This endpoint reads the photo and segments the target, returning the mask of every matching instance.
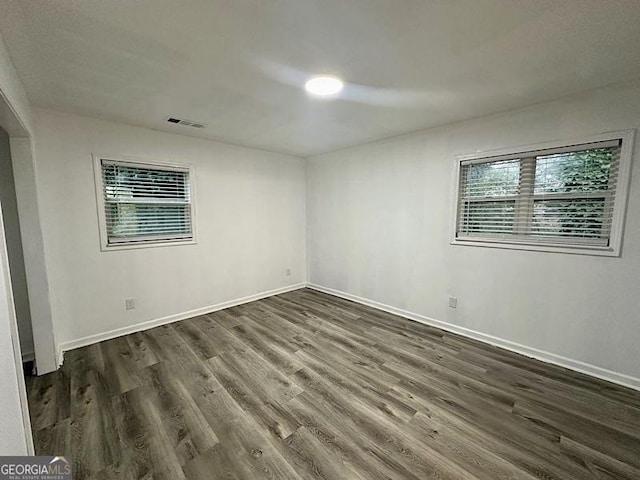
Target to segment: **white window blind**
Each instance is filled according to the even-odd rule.
[[[193,239],[191,195],[189,169],[137,164],[101,159],[102,192],[104,208],[104,220],[106,227],[107,245],[141,244],[174,241],[184,241]]]
[[[490,158],[461,161],[456,229],[456,239],[499,241],[554,245],[606,247],[610,245],[621,152],[621,139],[566,147],[541,150]]]

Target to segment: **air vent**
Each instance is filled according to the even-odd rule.
[[[167,117],[166,120],[167,122],[195,128],[205,128],[206,124],[203,123],[185,119],[182,119],[174,117]]]

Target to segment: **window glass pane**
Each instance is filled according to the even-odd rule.
[[[178,200],[189,201],[189,191],[188,176],[186,172],[161,170],[130,167],[113,164],[105,164],[103,168],[103,179],[106,199],[137,199],[152,198],[160,200]]]
[[[463,196],[487,197],[516,195],[518,191],[520,179],[520,160],[510,160],[485,163],[469,164],[464,167],[464,176]]]
[[[610,220],[605,217],[605,198],[591,198],[587,199],[561,200],[535,200],[532,227],[532,234],[539,236],[562,236],[590,238],[604,237],[609,236]]]
[[[109,238],[116,238],[158,236],[162,237],[187,235],[191,233],[190,211],[188,205],[164,205],[117,203],[109,203],[107,207],[107,226]]]
[[[193,239],[192,227],[189,171],[183,170],[133,164],[102,159],[102,178],[107,238],[107,244],[120,244],[146,242],[156,242]]]
[[[629,157],[629,149],[622,148],[624,139],[604,138],[589,143],[564,145],[550,144],[537,151],[524,148],[519,152],[501,154],[493,158],[466,158],[460,162],[456,232],[456,236],[469,245],[484,241],[498,245],[528,245],[541,250],[553,250],[554,245],[559,248],[576,247],[574,251],[584,251],[607,255],[619,252],[620,217],[617,202],[625,199],[616,192],[621,182],[629,179],[617,177],[627,172]]]
[[[466,201],[462,207],[461,216],[461,223],[459,227],[459,233],[467,234],[480,233],[506,234],[513,233],[514,227],[514,221],[515,201]]]
[[[606,191],[609,187],[609,180],[614,150],[610,148],[601,148],[576,152],[536,157],[535,194],[552,193],[558,193]]]

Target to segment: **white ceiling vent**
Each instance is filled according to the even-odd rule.
[[[190,120],[177,118],[178,117],[167,117],[166,120],[167,122],[195,128],[204,128],[207,126],[204,123]]]

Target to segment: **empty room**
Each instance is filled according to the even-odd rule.
[[[0,479],[45,480],[587,480],[640,479],[640,138],[640,0],[0,0]]]

